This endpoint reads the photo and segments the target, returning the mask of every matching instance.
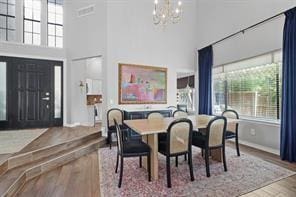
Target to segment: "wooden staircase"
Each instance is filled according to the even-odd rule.
[[[37,148],[26,152],[19,151],[21,152],[10,157],[0,164],[0,197],[15,196],[17,193],[23,186],[26,182],[44,173],[66,164],[83,156],[92,152],[96,151],[100,146],[104,146],[106,143],[106,139],[101,135],[101,131],[97,131],[84,135],[80,136],[55,144]]]

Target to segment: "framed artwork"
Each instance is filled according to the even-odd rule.
[[[119,78],[118,80],[119,84],[118,86],[119,104],[167,104],[167,68],[148,66],[129,64],[125,64],[119,63]]]

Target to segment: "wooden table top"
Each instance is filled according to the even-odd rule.
[[[124,120],[124,123],[130,128],[141,135],[146,135],[160,133],[166,133],[168,128],[169,124],[175,120],[176,120],[176,118],[170,117],[166,118],[160,119],[144,119],[128,120]],[[189,118],[191,120],[193,125],[193,129],[199,129],[206,128],[209,121],[215,116],[202,115],[199,115],[195,116],[188,116],[188,120]],[[227,122],[230,123],[235,123],[239,121],[240,120],[234,119],[229,119],[228,117]]]

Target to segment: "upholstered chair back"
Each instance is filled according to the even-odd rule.
[[[221,117],[216,117],[210,121],[207,128],[208,142],[208,146],[211,147],[219,146],[223,144],[224,144],[225,138],[226,123],[226,119],[227,118],[219,116]]]
[[[115,126],[115,124],[114,120],[116,120],[117,124],[122,125],[123,123],[123,113],[120,109],[116,108],[114,108],[110,109],[107,113],[107,118],[108,128],[112,127],[110,126]]]
[[[238,113],[234,110],[226,110],[222,113],[222,117],[223,116],[227,118],[235,119],[239,119],[239,117]],[[228,123],[227,126],[226,130],[229,131],[230,131],[235,133],[237,129],[238,125],[238,123]]]
[[[159,119],[163,119],[164,117],[161,113],[157,112],[151,112],[150,114],[149,112],[147,119],[152,120]]]
[[[187,118],[188,116],[188,115],[185,111],[179,110],[178,110],[174,112],[173,115],[174,118]]]
[[[206,125],[204,126],[208,125],[208,124],[213,117],[212,117],[208,115],[197,115],[197,122],[198,126],[203,125],[203,126]]]
[[[168,132],[169,147],[168,149],[170,154],[172,154],[184,152],[189,150],[189,147],[191,147],[192,131],[192,124],[191,120],[184,118],[176,120],[175,121],[171,123],[169,127],[167,132]]]

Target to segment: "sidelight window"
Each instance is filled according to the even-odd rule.
[[[7,70],[6,72],[7,67],[6,66],[6,62],[0,62],[0,121],[8,120],[7,119],[7,102],[6,96],[7,92],[6,77],[7,76],[6,74]]]
[[[61,118],[62,104],[62,70],[61,66],[55,66],[54,71],[54,86],[55,91],[54,110],[55,118]]]

